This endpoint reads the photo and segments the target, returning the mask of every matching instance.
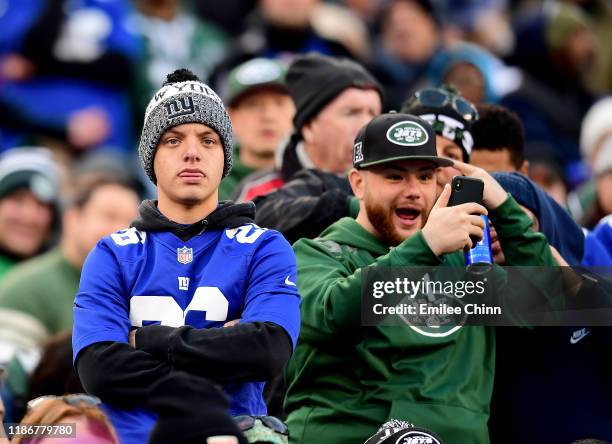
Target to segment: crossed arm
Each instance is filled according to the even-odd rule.
[[[282,288],[284,276],[295,274],[295,260],[289,245],[279,235],[269,241],[270,247],[253,256],[242,321],[236,324],[228,323],[225,328],[194,328],[190,326],[174,327],[159,325],[141,327],[132,334],[134,347],[128,343],[130,325],[128,299],[124,297],[122,268],[110,250],[102,245],[92,252],[84,268],[80,291],[75,301],[74,332],[75,367],[86,390],[106,401],[126,408],[146,405],[150,385],[173,370],[180,370],[223,384],[229,382],[266,381],[277,375],[290,357],[299,326],[299,296],[293,287]]]
[[[281,371],[292,352],[291,340],[283,328],[273,323],[254,322],[241,324],[221,329],[198,329],[187,326],[178,328],[159,326],[143,327],[136,331],[136,347],[117,342],[98,342],[87,347],[79,355],[75,366],[87,392],[115,405],[129,407],[146,405],[149,387],[172,370],[181,370],[194,375],[204,377],[219,383],[269,380]]]

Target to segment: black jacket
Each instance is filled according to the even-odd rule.
[[[300,171],[287,183],[281,188],[267,195],[256,198],[255,203],[257,207],[256,223],[264,227],[272,228],[281,232],[290,243],[297,241],[300,237],[314,238],[330,225],[341,218],[350,215],[351,202],[353,194],[347,179],[333,174],[314,169]]]
[[[179,328],[155,325],[138,328],[136,335],[136,348],[121,342],[103,342],[92,344],[79,353],[76,363],[77,372],[85,389],[105,401],[124,408],[148,406],[148,393],[151,385],[174,370],[181,370],[194,375],[204,377],[218,383],[270,380],[279,373],[291,355],[292,347],[291,340],[282,327],[270,322],[252,322],[219,329],[197,329],[187,325]],[[206,218],[189,226],[181,225],[169,220],[159,212],[154,201],[146,201],[139,207],[139,216],[131,225],[141,230],[152,231],[171,231],[184,241],[210,228],[234,228],[252,220],[254,213],[253,203],[237,204],[225,202]]]

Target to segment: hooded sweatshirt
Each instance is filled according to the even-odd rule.
[[[569,442],[580,439],[595,438],[608,441],[612,439],[612,412],[608,395],[612,389],[609,375],[612,369],[605,354],[612,338],[611,327],[586,328],[577,326],[573,327],[540,327],[535,329],[501,328],[497,330],[497,369],[491,409],[490,429],[493,442]],[[580,227],[559,204],[529,179],[518,173],[493,173],[494,178],[522,205],[532,211],[539,221],[540,230],[572,267],[580,265],[585,243],[585,237]]]
[[[433,254],[420,230],[392,250],[351,218],[342,218],[313,240],[301,239],[294,245],[299,269],[299,287],[302,295],[300,339],[286,372],[288,386],[286,403],[291,442],[306,444],[330,443],[351,444],[365,441],[383,423],[393,418],[410,421],[435,432],[447,443],[488,443],[487,423],[495,366],[495,332],[493,327],[469,326],[451,328],[382,326],[361,327],[362,267],[465,266],[463,254],[458,252],[439,257]],[[510,196],[501,206],[489,212],[506,252],[509,264],[537,265],[556,265],[544,236],[529,229],[531,222]]]
[[[254,208],[253,203],[239,204],[225,202],[204,219],[190,225],[177,224],[160,213],[154,201],[145,201],[130,229],[120,231],[101,240],[87,258],[75,302],[73,345],[75,365],[85,389],[105,401],[105,409],[118,432],[123,444],[143,443],[157,418],[148,408],[148,390],[153,383],[177,369],[221,383],[231,400],[230,413],[264,415],[266,410],[262,397],[263,382],[273,378],[288,360],[299,330],[299,296],[294,283],[296,278],[295,259],[290,247],[278,232],[262,229],[253,224]],[[127,344],[128,331],[137,328],[135,349]],[[241,320],[236,326],[223,327],[230,320]]]
[[[496,172],[493,176],[507,192],[511,194],[519,204],[524,206],[534,213],[539,223],[539,231],[545,235],[550,245],[554,246],[565,260],[571,265],[579,265],[583,255],[585,238],[581,228],[571,217],[567,211],[557,203],[554,199],[527,177],[519,173]]]

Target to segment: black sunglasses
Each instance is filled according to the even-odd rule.
[[[423,106],[440,108],[450,104],[452,108],[466,120],[472,122],[478,119],[478,112],[474,105],[462,97],[442,89],[426,88],[415,93],[416,97]]]
[[[240,415],[233,418],[242,432],[252,429],[255,425],[255,421],[259,420],[266,426],[278,433],[284,435],[288,435],[288,426],[283,422],[277,418],[273,416],[264,416],[244,415]]]
[[[27,411],[33,410],[43,402],[47,400],[61,400],[68,404],[72,406],[76,406],[82,403],[92,406],[97,406],[101,404],[101,400],[97,397],[85,394],[71,394],[69,395],[60,396],[50,395],[44,395],[28,401],[27,406]]]

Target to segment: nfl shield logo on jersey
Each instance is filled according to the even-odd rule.
[[[186,246],[181,248],[177,248],[177,259],[179,263],[186,264],[191,263],[193,258],[192,249],[193,248],[187,248]]]

